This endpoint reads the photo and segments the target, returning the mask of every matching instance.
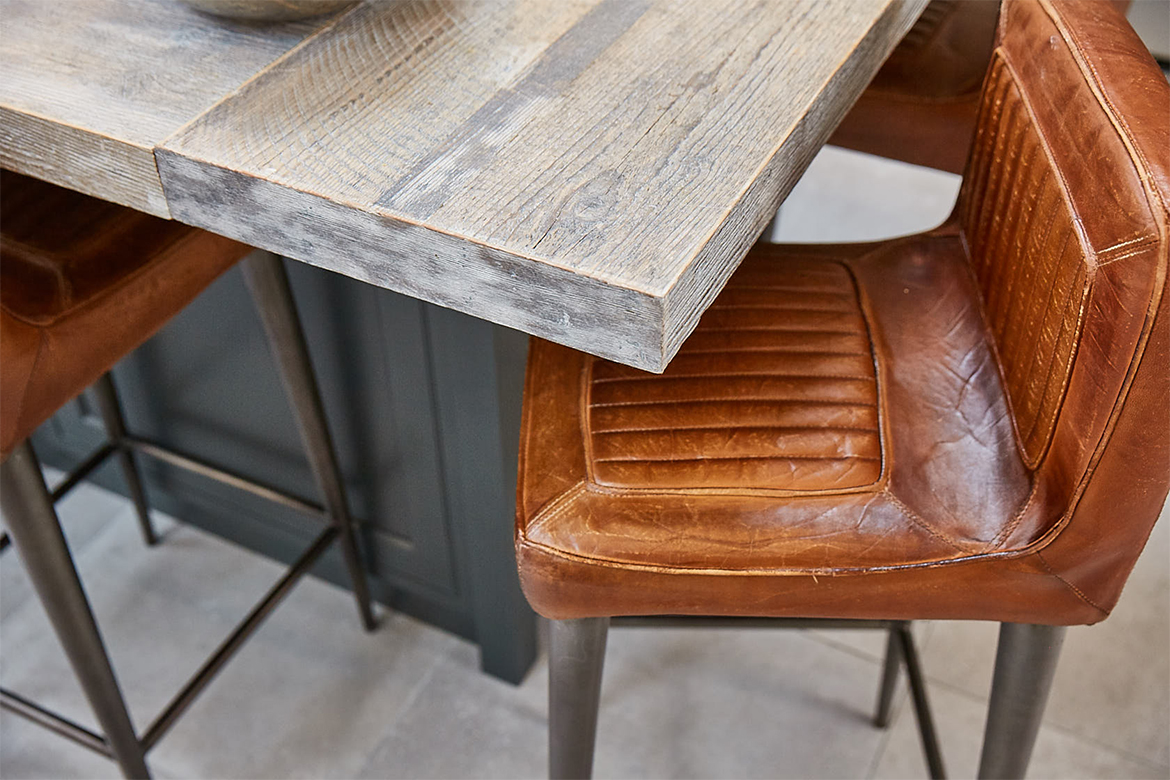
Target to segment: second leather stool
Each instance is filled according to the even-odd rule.
[[[116,760],[127,777],[148,777],[145,755],[325,550],[339,541],[349,571],[361,621],[368,630],[374,627],[372,608],[333,447],[284,269],[278,257],[182,224],[166,221],[6,171],[0,179],[0,486],[4,514],[13,542],[104,733],[99,735],[10,691],[0,691],[0,705]],[[155,540],[134,461],[135,453],[157,458],[292,507],[325,522],[316,539],[144,731],[135,730],[53,508],[53,502],[112,453],[119,456],[147,543]],[[325,506],[308,502],[141,439],[126,430],[108,371],[116,361],[147,339],[217,277],[243,257],[245,278],[263,321]],[[92,455],[51,494],[47,488],[28,436],[59,408],[94,382],[110,442]]]

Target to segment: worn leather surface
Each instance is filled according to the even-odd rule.
[[[963,173],[975,128],[981,86],[993,48],[999,4],[990,0],[932,0],[830,138],[829,143],[863,152],[955,173]],[[1130,0],[1109,0],[1124,14]]]
[[[1170,487],[1170,315],[1167,301],[1170,87],[1117,9],[1106,3],[1007,1],[956,217],[932,233],[870,245],[760,246],[754,249],[663,376],[641,373],[538,340],[531,347],[525,396],[516,542],[522,586],[536,611],[553,618],[630,614],[705,614],[980,619],[1058,624],[1097,622],[1112,608]]]
[[[626,489],[756,486],[768,490],[836,490],[873,485],[881,475],[881,451],[874,361],[866,323],[852,276],[845,264],[817,260],[792,259],[779,274],[773,264],[753,263],[743,269],[707,313],[703,330],[694,334],[663,377],[604,361],[592,361],[585,391],[588,462],[593,483]]]
[[[0,175],[0,449],[4,456],[58,409],[156,331],[248,250],[246,246],[178,223],[167,221],[4,170]]]

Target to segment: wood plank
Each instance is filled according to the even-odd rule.
[[[153,157],[154,147],[313,33],[336,20],[337,16],[277,25],[252,25],[227,22],[203,15],[174,0],[3,0],[0,4],[0,165],[164,217],[169,215]]]
[[[662,370],[839,119],[925,4],[925,0],[587,0],[571,3],[513,0],[492,3],[414,2],[362,5],[165,142],[156,157],[174,217],[342,273],[645,369]]]

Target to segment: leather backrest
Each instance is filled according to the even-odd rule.
[[[1155,325],[1166,282],[1170,187],[1170,86],[1122,15],[1111,3],[1079,0],[1006,0],[1001,11],[996,46],[985,82],[976,135],[957,213],[983,299],[1024,462],[1036,473],[1038,490],[1061,507],[1059,517],[1036,518],[1022,542],[1033,541],[1069,515],[1094,478],[1094,468],[1108,449],[1123,450],[1129,446],[1115,425],[1125,405],[1149,408],[1148,426],[1170,439],[1170,402],[1159,374],[1170,374],[1161,343],[1168,325],[1163,315]],[[1157,447],[1131,464],[1136,480],[1147,476],[1151,525],[1170,482],[1166,447]]]

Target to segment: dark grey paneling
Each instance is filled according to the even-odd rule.
[[[514,561],[513,535],[520,412],[527,336],[448,309],[429,306],[423,311],[432,337],[434,395],[438,403],[440,424],[439,437],[449,483],[448,496],[452,513],[463,521],[457,551],[460,571],[466,572],[483,669],[502,678],[519,682],[535,654],[535,624],[523,598],[515,566],[500,566],[498,561]]]
[[[290,263],[289,274],[305,328],[353,512],[361,527],[360,535],[377,600],[481,642],[485,670],[518,682],[535,654],[534,619],[519,592],[512,555],[516,442],[525,338],[520,334],[299,263]],[[306,498],[319,499],[261,327],[237,269],[220,279],[157,335],[114,369],[131,431]],[[290,561],[310,542],[316,523],[293,512],[186,473],[142,459],[151,501],[157,508],[279,560]],[[45,462],[64,467],[101,441],[101,426],[86,412],[84,397],[64,409],[38,432],[35,445]],[[342,585],[346,583],[339,555],[331,555],[315,572]],[[104,467],[95,478],[109,488],[124,490],[116,470]]]

